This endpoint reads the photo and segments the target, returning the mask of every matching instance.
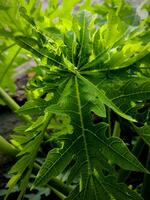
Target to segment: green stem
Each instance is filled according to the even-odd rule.
[[[1,86],[0,88],[0,96],[2,99],[11,110],[15,112],[21,107],[7,94]],[[26,115],[19,115],[19,117],[20,117],[24,120],[28,122],[30,121],[30,117]]]
[[[115,121],[115,123],[113,131],[113,137],[120,137],[120,130],[121,132],[120,127],[120,123],[117,121]]]
[[[111,109],[109,108],[107,108],[108,122],[109,125],[108,130],[108,136],[111,137],[111,124],[112,126],[111,121]]]
[[[15,112],[20,108],[18,104],[6,93],[2,87],[0,87],[0,96],[4,102],[8,105],[11,110]]]
[[[149,174],[145,174],[144,177],[143,187],[142,194],[144,200],[149,200],[150,198],[150,187],[149,189],[150,185],[150,175]],[[146,167],[149,171],[150,169],[150,150],[149,148],[147,159]]]
[[[1,50],[0,54],[1,53],[2,54],[3,53],[10,48],[16,45],[16,43],[14,43],[10,45]]]
[[[14,146],[10,144],[6,139],[1,136],[0,137],[0,152],[2,152],[2,153],[10,156],[15,157],[18,152],[18,150],[17,149],[13,147]]]
[[[13,57],[10,62],[6,67],[0,78],[0,84],[1,84],[7,72],[12,65],[15,59],[19,53],[21,49],[22,48],[19,48]]]
[[[59,191],[54,188],[51,186],[48,187],[62,200],[63,200],[67,197]]]

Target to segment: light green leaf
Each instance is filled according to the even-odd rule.
[[[122,117],[126,119],[131,121],[135,121],[136,120],[132,119],[133,118],[129,116],[121,112],[123,111],[119,110],[119,108],[115,105],[114,104],[111,100],[107,98],[104,92],[105,91],[100,90],[92,83],[82,76],[78,74],[78,76],[83,82],[85,86],[86,88],[87,86],[89,93],[90,91],[90,95],[89,95],[92,99],[93,97],[91,96],[93,96],[98,99],[101,101],[99,102],[101,102],[112,109],[112,110],[118,114]]]
[[[21,158],[12,169],[13,174],[20,173],[19,177],[12,179],[12,183],[11,189],[23,175],[20,195],[22,196],[27,185],[27,180],[31,171],[41,143],[44,139],[44,133],[50,128],[52,128],[52,138],[50,133],[48,140],[50,141],[54,139],[58,146],[50,150],[35,179],[33,187],[47,184],[50,179],[59,175],[69,168],[71,163],[71,170],[68,178],[68,182],[77,185],[76,189],[70,195],[68,199],[72,200],[77,200],[122,199],[130,200],[141,199],[136,193],[128,189],[128,187],[121,183],[117,183],[110,175],[116,175],[117,171],[115,165],[126,170],[137,171],[145,173],[149,173],[128,149],[126,145],[120,138],[116,137],[108,136],[107,123],[106,107],[112,110],[119,116],[130,121],[135,121],[132,117],[122,112],[122,108],[119,102],[123,102],[122,99],[129,104],[139,99],[142,103],[149,98],[148,81],[141,72],[141,63],[145,56],[149,54],[148,31],[145,34],[146,27],[142,24],[138,27],[128,26],[124,17],[124,12],[122,18],[120,12],[124,10],[128,10],[132,12],[130,9],[121,7],[121,1],[113,1],[115,6],[107,10],[109,14],[103,18],[103,23],[99,15],[94,15],[87,11],[77,12],[77,14],[71,15],[74,7],[79,1],[74,1],[64,1],[59,6],[56,1],[51,2],[52,7],[43,14],[41,10],[39,16],[32,14],[37,12],[34,6],[35,0],[27,9],[28,2],[24,2],[22,6],[28,11],[23,11],[24,18],[33,25],[28,34],[24,34],[21,30],[14,34],[14,39],[18,45],[27,50],[27,52],[36,56],[36,61],[40,65],[34,70],[35,76],[28,85],[29,95],[29,99],[25,105],[20,108],[19,113],[30,114],[36,121],[29,124],[24,130],[23,137],[27,133],[27,138],[22,138],[24,142],[20,143],[21,137],[15,137],[22,149],[19,155]],[[138,84],[143,76],[144,81],[135,87],[124,87],[129,81],[134,79],[135,76]],[[61,116],[65,120],[67,117],[66,130],[63,122],[59,128],[55,121]],[[92,116],[93,112],[100,117],[101,123],[93,124]],[[52,119],[43,118],[45,111]],[[87,0],[82,5],[89,7],[90,2]],[[51,98],[46,101],[45,96],[50,94]],[[33,96],[32,92],[37,94],[35,101]],[[32,20],[33,15],[36,25],[36,29]],[[112,1],[107,0],[107,5]],[[31,12],[32,5],[34,12]],[[140,98],[140,91],[143,93]],[[139,88],[143,83],[143,88]],[[28,162],[24,163],[28,157]],[[11,27],[12,31],[16,29]],[[110,176],[113,180],[109,180]]]
[[[18,113],[32,114],[37,113],[42,114],[47,105],[47,102],[42,99],[37,99],[39,100],[32,100],[25,103],[18,111]]]
[[[71,149],[71,148],[73,144],[69,147],[61,150],[57,149],[54,149],[49,152],[44,163],[43,164],[39,172],[38,173],[37,177],[34,183],[33,187],[35,187],[39,185],[42,185],[46,183],[50,180],[50,178],[57,176],[63,171],[70,162],[72,158]]]

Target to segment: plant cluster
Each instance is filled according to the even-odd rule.
[[[9,199],[9,195],[17,184],[19,193],[17,200],[21,200],[29,187],[33,190],[40,187],[50,188],[60,199],[73,200],[140,200],[149,198],[148,184],[150,180],[149,174],[150,166],[149,160],[150,132],[149,104],[150,94],[150,70],[149,65],[150,45],[149,40],[150,36],[149,19],[148,14],[142,20],[131,5],[121,0],[106,0],[101,4],[92,4],[90,0],[83,1],[75,0],[70,1],[64,0],[60,3],[56,0],[49,0],[47,5],[43,8],[41,1],[5,0],[0,2],[0,47],[1,51],[0,76],[1,85],[0,92],[1,100],[14,110],[23,120],[23,124],[16,128],[11,136],[12,148],[17,160],[10,170],[11,177],[7,184],[7,190],[5,199]],[[33,75],[32,79],[28,81],[26,88],[27,101],[23,106],[19,107],[5,92],[2,88],[9,88],[12,92],[12,71],[20,64],[30,61],[32,58],[35,62],[34,67],[29,70]],[[133,177],[132,171],[142,177],[142,182],[129,185],[129,178]],[[146,154],[147,166],[138,160],[144,146],[146,146]],[[142,6],[149,13],[148,3]]]

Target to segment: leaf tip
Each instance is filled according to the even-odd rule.
[[[34,185],[36,184],[33,184],[30,189],[30,191],[34,190],[36,186]]]

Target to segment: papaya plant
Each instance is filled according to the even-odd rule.
[[[27,5],[24,1],[16,2],[17,9],[20,14],[19,18],[23,24],[23,31],[16,30],[12,27],[12,31],[9,37],[16,45],[35,59],[36,67],[32,68],[33,73],[33,77],[28,83],[26,87],[27,101],[21,108],[16,107],[17,112],[24,120],[24,124],[16,128],[11,141],[17,150],[17,160],[10,170],[12,176],[7,184],[8,189],[6,194],[5,199],[9,199],[9,195],[16,184],[18,184],[19,190],[18,200],[22,199],[28,187],[32,184],[31,189],[50,185],[61,199],[74,200],[107,200],[111,199],[132,200],[138,200],[143,199],[141,193],[146,200],[148,195],[130,187],[125,180],[126,176],[130,176],[129,172],[133,171],[143,173],[146,178],[143,180],[149,180],[149,166],[145,167],[134,154],[138,154],[141,150],[138,144],[144,144],[150,146],[149,136],[150,132],[149,121],[149,109],[146,108],[143,121],[139,119],[138,110],[144,108],[150,99],[150,81],[148,73],[144,72],[149,69],[149,64],[148,59],[150,52],[150,44],[149,42],[150,30],[144,22],[140,18],[130,4],[128,4],[121,0],[106,0],[103,4],[92,6],[90,1],[81,2],[76,0],[69,3],[64,0],[61,5],[56,1],[48,1],[51,8],[47,7],[42,19],[40,17],[32,16],[28,9]],[[121,126],[127,123],[138,135],[138,139],[134,146],[135,151],[131,152],[122,138],[122,131]],[[47,147],[46,155],[41,155],[43,151],[43,144]],[[63,175],[66,175],[65,180],[60,184]],[[4,101],[8,102],[2,93],[1,95]],[[29,28],[29,33],[25,32],[27,25]],[[142,122],[142,127],[138,127],[138,122]],[[128,14],[131,18],[128,22],[127,18]],[[145,188],[146,181],[143,185],[143,192]],[[126,137],[128,137],[128,132],[126,132]]]

